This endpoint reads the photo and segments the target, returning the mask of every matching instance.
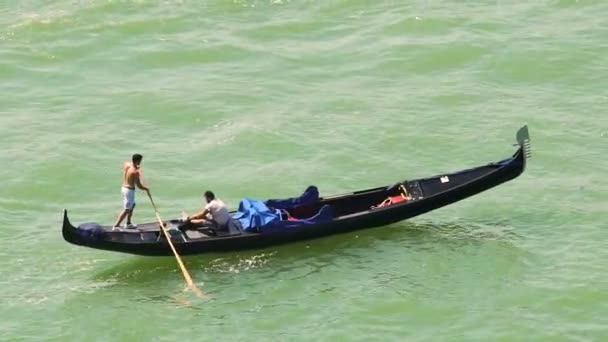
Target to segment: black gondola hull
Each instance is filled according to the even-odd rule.
[[[519,176],[525,169],[527,159],[530,155],[529,139],[526,126],[518,132],[519,149],[512,157],[499,162],[442,176],[400,182],[419,192],[420,196],[412,200],[377,209],[370,209],[369,202],[377,201],[387,194],[387,187],[381,187],[323,199],[323,203],[332,205],[347,215],[340,215],[332,221],[281,232],[263,233],[242,233],[198,239],[192,239],[173,237],[172,241],[180,255],[189,255],[216,252],[228,252],[251,249],[257,249],[338,234],[387,225],[411,218],[462,200],[497,186]],[[169,245],[162,236],[160,230],[149,229],[141,232],[118,232],[106,231],[101,234],[89,234],[71,224],[66,211],[64,213],[62,234],[66,241],[73,244],[103,250],[148,256],[165,256],[172,255]],[[349,214],[349,210],[358,207],[365,208]]]

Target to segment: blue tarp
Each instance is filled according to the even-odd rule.
[[[275,232],[286,231],[304,227],[330,221],[333,220],[334,214],[333,208],[329,205],[325,205],[313,216],[305,219],[291,220],[277,220],[273,221],[269,224],[261,228],[261,232]]]
[[[317,187],[310,185],[301,196],[292,198],[284,199],[270,199],[265,202],[266,206],[276,209],[288,209],[307,204],[313,203],[319,201],[319,193]]]
[[[105,229],[100,225],[96,223],[84,223],[80,225],[76,231],[79,235],[85,238],[94,238],[92,239],[101,238],[105,233]]]
[[[240,202],[238,212],[232,216],[234,219],[239,221],[244,231],[275,232],[285,231],[320,223],[332,221],[334,215],[333,208],[328,205],[323,206],[316,214],[309,218],[293,220],[281,220],[280,210],[285,209],[289,209],[304,205],[315,203],[319,201],[319,194],[318,189],[314,186],[309,186],[301,196],[287,199],[270,199],[264,202],[249,198],[245,198]]]
[[[261,201],[249,198],[245,198],[240,201],[238,212],[232,216],[233,218],[239,221],[242,227],[243,231],[256,231],[276,220],[280,219],[279,211],[270,209]]]

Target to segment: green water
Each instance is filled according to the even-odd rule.
[[[0,341],[40,340],[77,341],[305,340],[310,341],[604,341],[608,339],[608,181],[608,113],[608,2],[602,1],[270,1],[125,1],[1,1],[0,6],[0,263]],[[81,248],[65,243],[60,234],[62,208],[68,208],[75,223],[93,221],[111,224],[120,209],[120,164],[134,152],[144,153],[144,172],[164,218],[199,209],[201,192],[211,188],[233,208],[244,195],[257,198],[292,196],[314,183],[325,196],[483,164],[512,154],[515,130],[525,123],[529,124],[534,156],[522,177],[478,196],[400,224],[330,238],[235,254],[216,254],[185,258],[185,263],[207,300],[186,292],[180,271],[173,258],[146,258]],[[154,212],[140,192],[135,222],[154,221]]]

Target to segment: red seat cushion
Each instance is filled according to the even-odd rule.
[[[403,196],[399,195],[397,196],[389,196],[390,201],[391,199],[391,204],[400,203],[398,202],[405,201],[405,197],[404,199]]]

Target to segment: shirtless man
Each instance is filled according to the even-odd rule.
[[[127,218],[125,228],[137,228],[131,221],[135,204],[135,186],[149,193],[149,188],[143,185],[140,180],[140,166],[143,156],[139,154],[134,154],[132,157],[132,162],[125,162],[123,169],[123,182],[121,191],[123,196],[123,209],[119,215],[116,222],[113,227],[118,229],[125,218]]]
[[[204,207],[203,210],[191,216],[189,216],[184,220],[186,224],[197,227],[202,226],[210,226],[214,228],[222,230],[227,228],[227,224],[231,217],[223,201],[215,196],[212,191],[206,191],[204,195],[207,203]]]

